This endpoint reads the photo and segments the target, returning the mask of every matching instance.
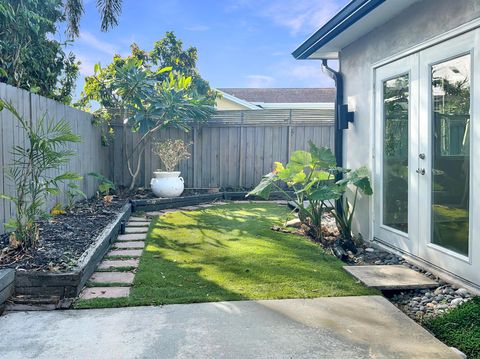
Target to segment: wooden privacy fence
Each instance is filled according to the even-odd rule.
[[[79,184],[82,190],[89,196],[93,196],[96,191],[96,181],[92,178],[85,175],[90,172],[98,172],[111,177],[109,154],[110,149],[102,146],[100,130],[91,124],[91,115],[46,98],[0,82],[0,98],[12,103],[19,113],[33,123],[44,116],[58,120],[62,118],[68,121],[74,132],[82,136],[82,142],[71,145],[75,155],[63,169],[78,173],[85,177]],[[6,109],[0,112],[0,192],[9,195],[15,195],[15,189],[5,173],[5,167],[13,162],[11,151],[14,145],[24,145],[26,141],[25,135],[15,119]],[[0,233],[3,233],[3,225],[14,213],[14,205],[7,201],[0,199]],[[68,187],[64,184],[60,196],[49,198],[47,206],[51,207],[55,202],[66,203],[65,191]]]
[[[326,146],[334,149],[333,105],[331,109],[299,110],[270,110],[220,111],[206,124],[187,133],[176,129],[167,129],[160,132],[157,139],[178,138],[191,143],[191,158],[181,163],[179,168],[185,180],[186,187],[195,188],[250,188],[256,185],[263,175],[271,171],[274,161],[286,162],[293,150],[308,149],[309,139],[318,146]],[[117,184],[130,185],[130,180],[122,147],[132,148],[138,139],[138,134],[133,134],[129,129],[124,137],[122,125],[115,127],[115,138],[113,142],[113,168],[114,180]],[[160,159],[152,153],[152,143],[148,143],[144,156],[141,161],[141,174],[138,185],[148,187],[153,172],[160,167]]]

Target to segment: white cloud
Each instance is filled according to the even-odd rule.
[[[265,75],[248,75],[247,78],[247,85],[248,87],[259,88],[270,87],[274,84],[275,80],[273,77]]]
[[[118,51],[117,47],[112,44],[112,43],[101,40],[96,37],[92,34],[88,32],[84,31],[81,31],[78,41],[90,47],[112,56],[117,53],[118,53]]]
[[[76,58],[81,62],[79,69],[80,74],[84,76],[90,76],[94,74],[94,66],[96,62],[85,56],[81,54],[76,54]]]
[[[317,29],[328,21],[343,5],[347,3],[347,0],[302,0],[298,1],[284,0],[237,0],[226,9],[232,11],[247,7],[261,16],[267,18],[276,24],[288,28],[294,34],[301,32],[311,32]]]
[[[333,87],[334,85],[333,81],[326,75],[322,71],[320,62],[315,61],[308,63],[297,63],[293,60],[291,61],[286,61],[277,63],[272,66],[272,73],[278,78],[282,78],[284,82],[289,83],[295,86],[316,87]],[[335,67],[333,63],[328,65]]]

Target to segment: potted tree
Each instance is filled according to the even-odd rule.
[[[158,170],[153,172],[154,176],[151,180],[151,188],[154,194],[158,197],[165,197],[170,198],[180,196],[184,190],[184,181],[182,177],[180,177],[181,171],[175,171],[176,166],[183,160],[190,158],[189,144],[180,139],[168,139],[166,140],[155,142],[152,152],[159,157],[164,167],[165,171]]]

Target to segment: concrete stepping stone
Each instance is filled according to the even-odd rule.
[[[128,297],[130,292],[130,287],[93,287],[89,288],[87,287],[82,290],[80,297],[82,299],[86,299],[86,300],[98,298],[117,298]]]
[[[344,266],[343,268],[349,273],[367,286],[381,290],[398,290],[409,289],[432,288],[437,287],[438,283],[422,274],[402,265],[369,265],[367,266]]]
[[[134,233],[147,233],[149,228],[147,227],[126,227],[125,229],[125,233],[127,234]]]
[[[205,208],[213,207],[215,205],[211,204],[199,204],[198,207]]]
[[[121,259],[117,260],[104,260],[99,264],[98,268],[100,269],[121,268],[134,267],[138,267],[139,263],[139,259]]]
[[[134,241],[130,242],[126,241],[120,241],[122,242],[118,242],[114,243],[114,248],[123,249],[143,249],[145,246],[145,242],[139,241]]]
[[[146,221],[135,221],[129,222],[127,223],[127,227],[148,227],[150,224],[150,222],[145,220]]]
[[[94,272],[89,281],[93,283],[120,283],[129,285],[133,284],[134,277],[135,277],[134,273],[128,272]]]
[[[133,216],[129,218],[129,221],[135,222],[139,221],[140,222],[148,220],[145,218],[147,217],[139,217]]]
[[[130,234],[127,234],[119,235],[117,238],[118,241],[142,241],[146,239],[146,233],[134,233]]]
[[[112,250],[107,253],[108,258],[109,257],[114,256],[136,257],[140,257],[142,254],[143,250],[139,249],[119,249],[117,250]]]

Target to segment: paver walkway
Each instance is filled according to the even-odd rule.
[[[230,358],[280,358],[403,359],[432,358],[439,359],[460,358],[452,350],[437,340],[427,331],[410,319],[386,299],[380,296],[306,299],[225,302],[108,309],[10,313],[0,319],[0,357],[9,359],[82,358],[96,359],[149,358]]]
[[[152,218],[180,210],[196,210],[216,205],[227,204],[224,202],[217,202],[214,204],[206,204],[195,206],[189,206],[152,212],[146,212],[146,216],[141,216],[135,215],[130,218],[125,229],[125,234],[119,235],[113,247],[99,265],[96,272],[92,276],[86,286],[80,294],[80,298],[88,300],[98,298],[113,298],[128,297],[130,293],[130,286],[133,285],[135,272],[139,264],[139,259],[142,255],[149,226]]]
[[[99,265],[96,271],[92,276],[80,295],[80,299],[111,298],[128,297],[130,293],[130,287],[134,281],[135,271],[138,267],[139,263],[139,259],[145,246],[145,241],[150,222],[146,217],[140,216],[132,216],[126,226],[126,234],[119,235],[111,251],[109,251],[104,259]]]

